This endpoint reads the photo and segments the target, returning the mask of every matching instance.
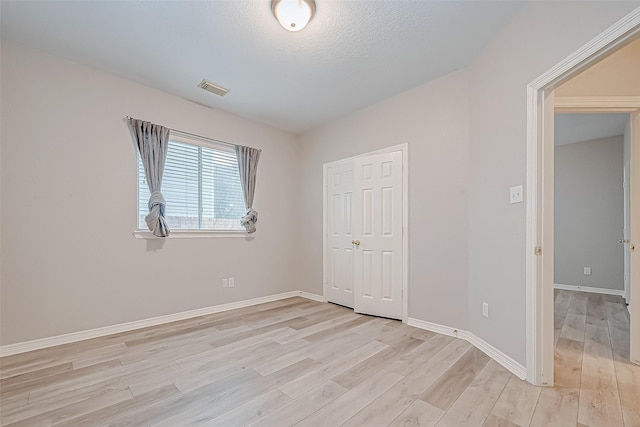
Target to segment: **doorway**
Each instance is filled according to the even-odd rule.
[[[330,163],[324,165],[323,230],[323,290],[325,300],[352,308],[356,312],[407,321],[407,180],[407,143],[385,149]]]
[[[553,290],[553,234],[554,230],[553,215],[553,170],[554,160],[553,145],[554,109],[558,104],[554,104],[554,89],[564,82],[595,64],[631,40],[640,33],[640,9],[636,9],[588,44],[528,85],[527,175],[527,313],[527,379],[535,385],[553,385],[554,355]],[[640,335],[636,331],[640,331],[640,309],[632,309],[640,306],[640,276],[640,251],[635,251],[634,243],[640,241],[640,227],[633,228],[632,219],[629,249],[630,255],[630,302],[631,308],[630,327],[632,332],[630,340],[631,362],[640,363]],[[615,108],[619,111],[633,112],[631,122],[640,125],[638,98],[620,96],[605,100],[599,107]],[[630,173],[631,194],[637,193],[633,186],[640,182],[640,172],[634,164],[640,165],[640,145],[637,128],[633,133]],[[632,218],[640,211],[640,200],[631,197]],[[583,109],[593,108],[593,99],[580,99]]]
[[[629,251],[623,246],[629,238],[630,224],[630,214],[628,173],[630,146],[630,113],[604,113],[600,112],[576,113],[563,111],[554,115],[554,289],[588,292],[623,297],[628,297],[629,273]]]
[[[629,361],[629,313],[625,304],[625,253],[629,253],[622,242],[625,229],[624,218],[631,218],[625,210],[629,205],[624,182],[624,163],[628,158],[630,139],[630,113],[603,113],[594,111],[589,113],[556,113],[554,117],[554,298],[554,385],[574,392],[580,422],[592,419],[591,404],[600,398],[592,389],[594,384],[598,383],[598,392],[610,396],[607,401],[615,406],[618,399],[627,399],[624,389]],[[615,425],[623,423],[618,410],[605,421],[601,420],[596,423]],[[578,384],[586,389],[578,393],[574,387]],[[628,411],[628,407],[621,404],[622,411]],[[618,384],[622,384],[623,391],[619,393]]]

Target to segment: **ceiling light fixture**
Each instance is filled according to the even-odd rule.
[[[308,24],[315,14],[316,9],[315,0],[271,0],[272,11],[282,27],[289,31],[300,31]]]

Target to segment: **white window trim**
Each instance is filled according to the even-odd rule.
[[[137,239],[145,239],[149,240],[160,239],[160,240],[167,239],[183,239],[206,238],[236,238],[240,237],[253,239],[255,233],[251,235],[245,231],[235,230],[231,230],[227,231],[223,230],[172,230],[168,237],[158,237],[149,231],[136,230],[131,233]]]
[[[136,220],[133,228],[132,235],[135,239],[155,240],[158,239],[162,240],[167,239],[188,239],[211,238],[242,238],[253,239],[257,231],[251,234],[248,233],[244,230],[237,229],[225,230],[188,230],[184,229],[174,230],[170,230],[170,234],[165,237],[159,237],[154,235],[151,231],[138,229],[138,225],[137,218],[138,214],[139,192],[136,184],[135,214]],[[213,143],[201,140],[196,137],[192,139],[183,137],[180,135],[170,135],[170,140],[182,143],[216,149],[223,151],[234,152],[233,148],[227,145]],[[137,178],[138,170],[138,155],[137,148],[134,147],[136,151],[136,155],[134,158],[134,168]]]

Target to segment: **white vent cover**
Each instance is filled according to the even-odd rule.
[[[229,91],[229,89],[227,89],[217,84],[212,82],[205,79],[203,79],[198,85],[198,87],[220,96],[225,96]]]

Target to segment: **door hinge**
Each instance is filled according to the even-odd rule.
[[[542,247],[540,246],[536,246],[534,250],[534,254],[537,255],[542,255]]]

